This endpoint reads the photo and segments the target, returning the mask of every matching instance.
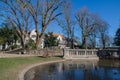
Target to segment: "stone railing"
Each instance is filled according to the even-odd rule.
[[[98,50],[94,49],[65,49],[64,52],[64,58],[67,59],[99,59],[99,57],[97,55]]]

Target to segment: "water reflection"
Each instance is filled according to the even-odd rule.
[[[25,80],[120,80],[120,68],[116,68],[119,66],[117,64],[117,67],[106,67],[101,65],[102,62],[106,62],[104,61],[98,61],[100,62],[94,61],[65,61],[65,62],[50,64],[45,65],[41,66],[38,66],[28,71],[25,76]]]

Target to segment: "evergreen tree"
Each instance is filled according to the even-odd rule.
[[[57,37],[54,37],[52,32],[49,32],[49,33],[45,35],[45,47],[57,46],[58,44]]]
[[[117,46],[120,46],[120,28],[118,28],[118,31],[117,29],[116,33],[114,40],[114,44]]]
[[[11,46],[10,45],[12,46],[14,42],[16,44],[17,39],[18,41],[18,37],[16,32],[12,27],[8,27],[6,24],[5,26],[0,28],[0,45],[6,46],[5,45]]]

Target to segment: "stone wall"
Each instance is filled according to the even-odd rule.
[[[32,54],[40,56],[46,56],[44,55],[49,56],[63,56],[63,50],[61,49],[53,49],[55,50],[51,49],[42,49],[38,50],[28,50],[27,49],[26,54],[30,54],[34,55]]]

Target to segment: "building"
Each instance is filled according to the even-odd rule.
[[[51,34],[58,39],[56,40],[59,42],[58,45],[60,48],[65,48],[66,46],[66,40],[64,39],[64,35],[55,33]],[[35,43],[36,41],[36,30],[34,29],[29,33],[30,39],[32,39]],[[44,36],[41,42],[41,48],[44,48],[45,47],[44,38]]]
[[[31,38],[35,43],[36,41],[36,36],[37,38],[36,30],[34,29],[30,32],[29,33],[29,38]]]
[[[58,46],[61,48],[65,48],[66,46],[66,40],[64,36],[65,35],[55,33],[51,34],[58,39],[55,41],[58,41]],[[32,39],[36,44],[36,36],[37,38],[36,30],[34,29],[32,30],[28,33],[26,39],[25,37],[25,41],[26,45],[29,40],[30,39]],[[41,38],[42,42],[41,40],[41,46],[40,44],[41,48],[44,48],[45,46],[44,36],[42,40]],[[16,45],[20,46],[21,45],[20,40],[17,40]],[[6,49],[10,48],[9,47],[6,43],[5,48]],[[3,48],[2,44],[1,46],[0,44],[0,50],[4,49]]]
[[[61,49],[66,47],[66,43],[67,43],[65,39],[64,35],[53,33],[53,36],[57,38],[58,44],[58,45]]]
[[[36,30],[34,29],[30,32],[29,33],[29,38],[33,40],[35,43],[36,41],[36,36],[37,38]],[[41,43],[40,47],[41,45],[41,48],[44,48],[45,44],[44,43],[44,39],[42,39]]]

